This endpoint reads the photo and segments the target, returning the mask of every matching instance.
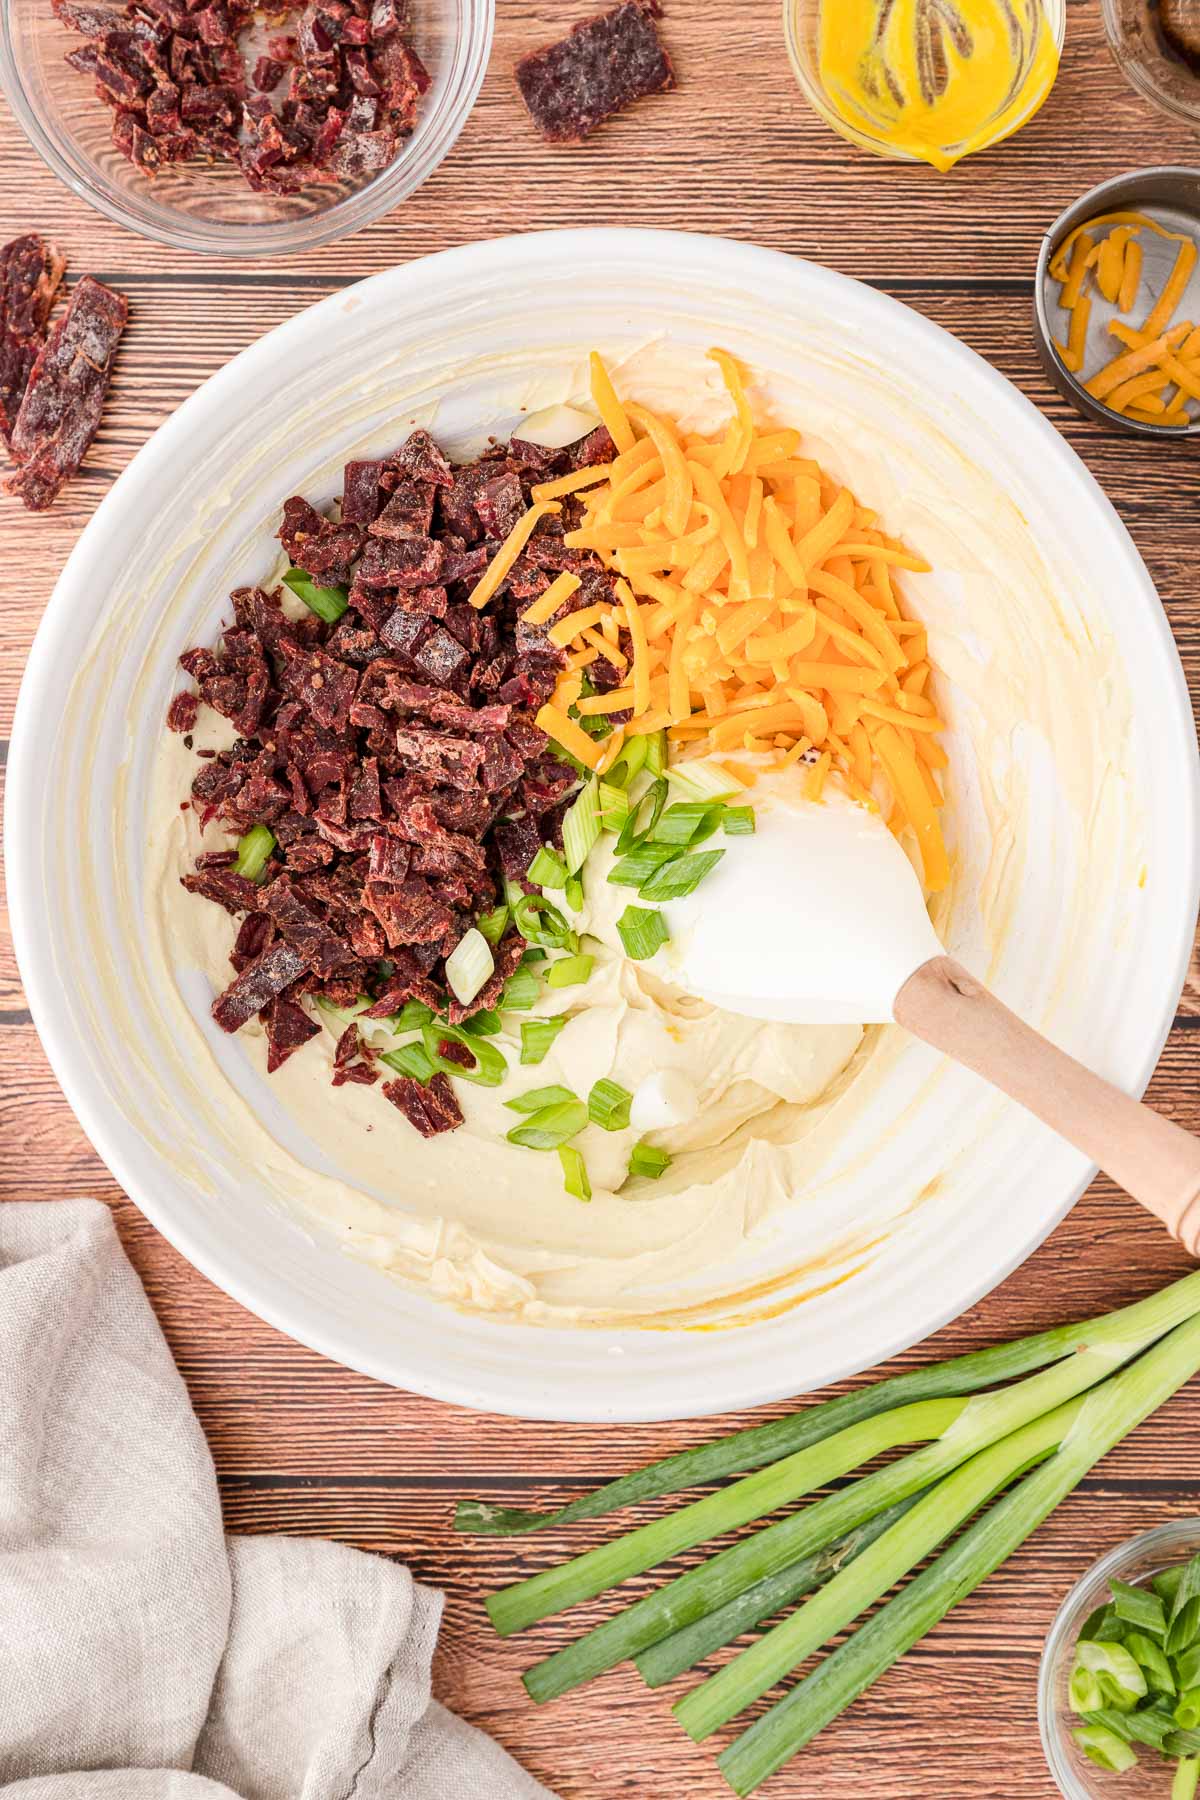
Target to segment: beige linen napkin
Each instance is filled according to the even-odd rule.
[[[102,1204],[84,1201],[0,1205],[0,1793],[15,1800],[471,1800],[554,1800],[495,1744],[432,1701],[429,1670],[443,1601],[395,1563],[324,1541],[270,1536],[225,1538],[212,1459],[160,1329]]]

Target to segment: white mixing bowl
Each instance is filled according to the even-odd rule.
[[[876,1363],[955,1316],[1021,1262],[1065,1213],[1092,1173],[1083,1159],[977,1081],[892,1030],[821,1128],[821,1167],[776,1231],[754,1236],[739,1267],[721,1272],[732,1301],[720,1330],[538,1327],[453,1310],[353,1259],[276,1197],[280,1174],[240,1163],[222,1132],[247,1066],[231,1047],[207,1045],[149,960],[143,872],[149,774],[182,648],[212,639],[232,587],[269,571],[280,502],[293,492],[332,497],[344,459],[392,447],[418,417],[459,450],[517,425],[526,409],[583,393],[585,352],[594,346],[649,401],[664,361],[703,378],[705,347],[721,343],[757,372],[761,403],[811,434],[816,453],[935,562],[907,591],[929,626],[948,719],[958,870],[944,926],[950,945],[1025,1015],[1126,1088],[1140,1093],[1155,1063],[1181,986],[1197,905],[1197,760],[1190,711],[1173,642],[1148,575],[1105,497],[1049,424],[985,363],[915,313],[841,276],[745,245],[685,235],[588,231],[527,236],[445,253],[375,277],[277,329],[204,385],[144,447],[87,527],[60,580],[29,661],[14,733],[6,829],[12,913],[22,975],[48,1056],[87,1133],[127,1191],[186,1257],[248,1307],[314,1348],[393,1384],[492,1410],[545,1418],[634,1419],[713,1413],[803,1391]]]

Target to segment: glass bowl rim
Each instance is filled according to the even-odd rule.
[[[191,219],[160,206],[158,219],[123,200],[116,188],[92,178],[75,167],[35,108],[26,87],[14,41],[14,16],[18,0],[0,0],[0,86],[26,139],[52,173],[77,196],[118,225],[167,248],[237,260],[303,253],[348,235],[385,215],[423,185],[451,150],[471,114],[489,64],[495,28],[495,0],[453,0],[469,26],[459,36],[444,93],[429,136],[420,141],[415,158],[402,154],[370,181],[317,213],[265,225],[246,227]]]

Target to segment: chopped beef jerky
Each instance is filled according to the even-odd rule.
[[[170,705],[167,716],[167,727],[176,733],[187,734],[193,730],[198,716],[199,701],[196,695],[187,691],[182,691],[175,696]]]
[[[45,341],[46,325],[65,269],[65,260],[57,248],[31,232],[0,247],[0,435],[10,444],[12,431],[36,358]]]
[[[295,33],[277,32],[245,49],[254,59],[252,69],[243,53],[242,38],[255,15],[248,0],[131,0],[110,7],[90,0],[51,0],[58,19],[85,40],[65,57],[113,112],[112,139],[118,150],[152,179],[165,163],[188,159],[202,167],[225,162],[238,168],[252,190],[290,194],[324,183],[362,184],[393,163],[411,130],[430,76],[403,35],[408,10],[391,0],[309,3],[295,22]],[[281,91],[287,75],[286,95],[275,109],[265,97]]]
[[[378,1072],[373,1065],[371,1053],[356,1024],[352,1022],[340,1036],[334,1051],[332,1085],[337,1088],[348,1083],[370,1085],[378,1080]]]
[[[269,1005],[273,999],[305,973],[305,961],[291,945],[284,942],[272,945],[248,966],[213,1004],[212,1013],[217,1024],[227,1032],[234,1032]]]
[[[4,482],[5,491],[20,497],[31,510],[46,510],[80,465],[99,424],[113,361],[127,318],[127,301],[88,275],[76,282],[65,312],[52,329],[36,358],[11,433],[10,448],[20,468]]]
[[[279,994],[262,1014],[268,1043],[267,1073],[273,1073],[296,1051],[320,1031],[320,1025],[295,1002]]]
[[[413,1078],[401,1077],[385,1083],[381,1091],[388,1100],[401,1111],[422,1137],[429,1138],[458,1127],[464,1119],[449,1080],[444,1073],[437,1072],[425,1086]]]
[[[329,519],[298,495],[287,500],[281,535],[289,554],[320,581],[338,575],[349,591],[346,612],[335,622],[284,613],[278,592],[242,587],[232,597],[233,618],[214,647],[190,648],[179,660],[197,689],[171,701],[168,726],[189,733],[206,705],[230,719],[238,739],[196,766],[190,801],[203,828],[219,821],[233,839],[261,822],[277,841],[261,885],[237,875],[234,848],[205,850],[184,885],[240,920],[231,960],[238,978],[214,1010],[226,1030],[261,1015],[272,1068],[315,1033],[311,1005],[316,996],[385,1019],[414,998],[453,1024],[497,1003],[525,945],[512,931],[495,947],[493,975],[470,1006],[459,1006],[446,982],[445,961],[470,925],[502,899],[506,880],[526,887],[528,867],[542,842],[556,842],[578,778],[549,748],[533,714],[565,665],[565,655],[522,624],[522,583],[570,566],[580,575],[579,605],[612,598],[611,577],[595,553],[566,549],[555,519],[536,530],[519,565],[482,612],[466,603],[470,589],[539,479],[578,465],[575,446],[546,452],[525,443],[495,445],[472,465],[453,467],[426,431],[415,431],[392,456],[345,466],[341,519]],[[338,45],[361,15],[340,0],[313,0],[309,29]],[[335,1081],[376,1080],[371,1050],[352,1034],[335,1066]],[[612,456],[611,439],[592,433],[589,455]]]
[[[561,41],[525,55],[516,65],[516,83],[536,128],[549,143],[578,144],[606,120],[639,98],[674,87],[672,62],[660,40],[650,8],[641,0],[627,0],[610,11],[579,23]]]

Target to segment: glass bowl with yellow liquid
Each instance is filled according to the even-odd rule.
[[[847,140],[878,155],[948,169],[965,156],[1000,142],[1024,125],[1040,107],[1056,79],[1065,31],[1065,0],[784,0],[784,32],[799,87],[816,112]]]

